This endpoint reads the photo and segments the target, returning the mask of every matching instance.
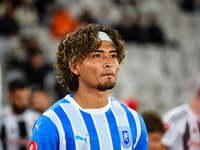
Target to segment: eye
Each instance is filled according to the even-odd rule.
[[[102,56],[100,54],[96,54],[92,57],[100,58]]]
[[[117,54],[114,54],[110,56],[113,58],[117,58]]]

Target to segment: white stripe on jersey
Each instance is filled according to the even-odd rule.
[[[66,150],[66,144],[65,133],[63,129],[62,123],[61,123],[60,119],[54,111],[50,109],[50,110],[45,112],[44,115],[48,117],[49,117],[56,126],[58,130],[59,134],[60,147],[58,148],[61,150]]]
[[[135,148],[138,142],[141,135],[141,125],[140,120],[137,113],[131,109],[129,108],[130,113],[131,112],[135,119],[137,130],[137,134],[136,141],[134,145],[134,149]]]
[[[79,110],[69,103],[64,103],[60,105],[64,111],[67,115],[71,123],[74,134],[76,148],[79,149],[83,148],[86,149],[90,149],[90,141],[87,129],[85,123],[81,114]],[[76,141],[76,136],[83,137],[81,138],[86,138],[87,143],[83,140],[79,140],[77,139]],[[80,124],[81,121],[81,126]]]
[[[110,145],[112,145],[112,142],[110,134],[107,133],[110,133],[109,127],[107,121],[105,114],[94,114],[92,115],[91,115],[96,129],[98,136],[100,147],[100,149],[111,149],[111,150],[114,148]],[[105,130],[106,128],[106,132]]]
[[[128,120],[127,120],[127,116],[124,110],[118,102],[114,101],[112,102],[114,106],[113,108],[112,106],[113,113],[116,119],[117,125],[123,127],[129,127],[130,126]],[[122,116],[126,116],[126,117],[122,117]]]

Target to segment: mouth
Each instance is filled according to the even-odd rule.
[[[112,74],[103,74],[105,75],[101,75],[104,76],[115,76]]]
[[[102,72],[102,76],[113,77],[114,77],[114,75],[113,71],[107,71],[103,73]]]

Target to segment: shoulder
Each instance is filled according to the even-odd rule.
[[[43,115],[41,115],[37,120],[34,125],[33,128],[33,133],[35,133],[40,136],[42,135],[40,134],[44,135],[48,135],[48,136],[52,134],[55,129],[56,131],[56,127],[52,121],[47,117]],[[50,131],[52,132],[49,132]]]
[[[142,117],[138,112],[132,109],[125,105],[114,100],[112,102],[117,104],[114,105],[118,105],[121,106],[117,108],[119,109],[123,109],[124,110],[126,114],[128,119],[131,126],[135,126],[139,132],[137,133],[142,134],[147,134],[146,126]]]
[[[47,117],[43,115],[41,115],[35,123],[33,127],[32,134],[30,141],[30,142],[29,146],[31,146],[30,144],[33,142],[37,145],[38,149],[43,149],[45,146],[45,149],[53,149],[50,147],[56,147],[56,146],[58,143],[59,139],[58,130],[53,122]]]
[[[63,99],[60,100],[51,107],[44,112],[38,119],[35,123],[33,127],[33,132],[32,136],[31,141],[36,141],[39,147],[43,145],[48,143],[52,143],[55,147],[59,141],[60,137],[62,139],[66,139],[64,138],[65,134],[65,130],[68,130],[68,126],[70,126],[70,123],[66,120],[69,120],[63,108],[66,103],[69,104],[67,100],[63,98]]]
[[[0,120],[6,119],[4,118],[6,118],[12,114],[11,111],[11,110],[10,106],[7,106],[3,107],[0,111]],[[0,122],[1,122],[2,121],[0,121]]]
[[[164,113],[163,120],[164,122],[168,122],[170,121],[172,123],[176,123],[186,118],[187,118],[188,114],[187,108],[188,106],[188,104],[183,104],[181,105],[176,107],[170,110],[165,114]]]
[[[143,120],[140,114],[136,111],[130,108],[124,104],[117,101],[111,98],[111,103],[112,107],[115,107],[115,109],[121,109],[126,112],[127,115],[129,116],[130,115],[136,120],[140,121],[141,118]]]
[[[161,141],[163,145],[167,145],[165,146],[170,147],[177,144],[178,141],[175,139],[182,138],[182,134],[183,134],[185,129],[188,117],[188,109],[187,111],[188,104],[183,104],[179,106],[172,109],[165,114],[164,114],[163,118],[163,122],[165,126],[166,131]],[[177,142],[174,142],[175,141]]]
[[[70,103],[66,98],[62,98],[62,99],[53,104],[51,107],[46,110],[46,112],[49,110],[54,110],[58,108],[59,106],[60,108],[60,105],[68,103],[69,104]]]
[[[189,115],[187,110],[188,104],[183,104],[179,106],[172,109],[165,114],[164,114],[163,118],[163,122],[165,126],[166,130],[166,134],[172,134],[176,132],[176,133],[179,132],[185,128],[188,117],[188,115]],[[181,123],[181,128],[180,126]]]
[[[29,115],[29,117],[37,117],[37,119],[40,115],[40,113],[32,109],[27,109],[25,112],[25,114]]]
[[[48,117],[48,123],[50,120],[51,124],[55,124],[53,125],[58,129],[62,129],[65,124],[66,126],[70,125],[65,122],[69,122],[68,111],[70,111],[72,107],[73,107],[71,103],[64,98],[62,99],[57,102],[43,113],[40,118],[43,119],[44,117],[45,121]]]

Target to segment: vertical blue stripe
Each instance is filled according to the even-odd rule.
[[[130,126],[132,137],[133,142],[132,149],[134,149],[134,143],[136,142],[137,134],[137,129],[136,131],[137,128],[135,120],[133,116],[133,115],[125,105],[121,104],[121,105],[125,111],[127,115],[129,124]]]
[[[80,110],[81,113],[85,122],[87,129],[89,133],[90,141],[91,149],[94,150],[99,150],[100,148],[98,137],[97,132],[95,128],[93,120],[90,114],[84,112]]]
[[[66,141],[66,148],[71,150],[75,150],[76,149],[75,144],[74,135],[72,127],[70,121],[68,117],[61,107],[62,106],[57,106],[59,107],[55,108],[54,112],[57,114],[61,122],[64,129]]]
[[[106,113],[106,117],[109,125],[111,137],[112,138],[113,148],[115,150],[120,150],[121,148],[121,141],[119,135],[119,133],[117,125],[116,120],[110,108]]]

